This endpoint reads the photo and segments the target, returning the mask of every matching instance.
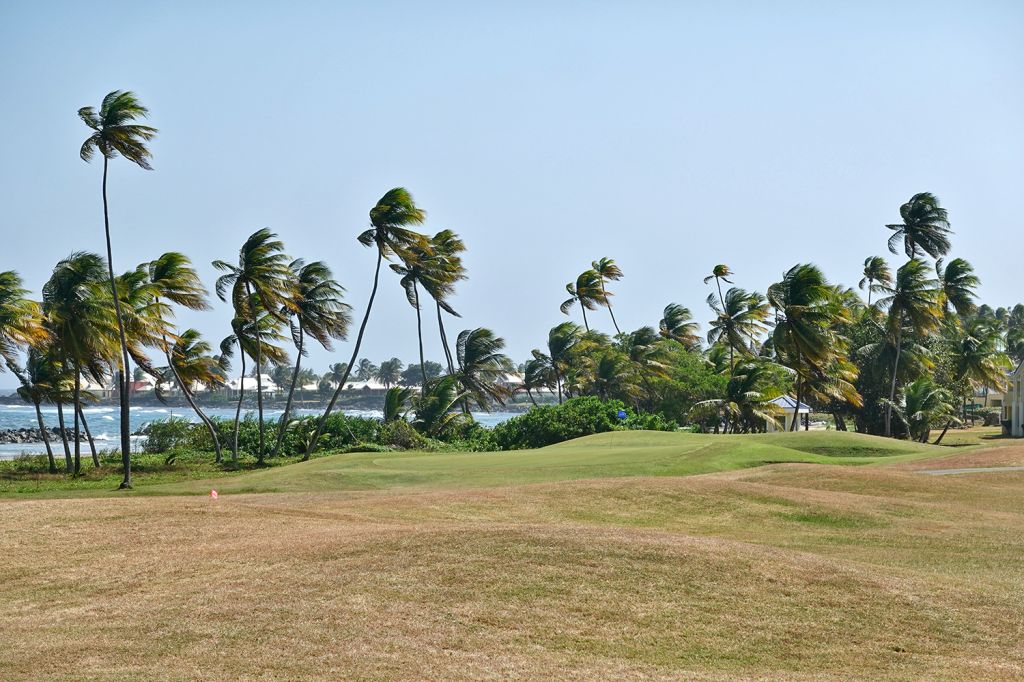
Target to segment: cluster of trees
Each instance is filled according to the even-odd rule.
[[[731,268],[717,264],[703,282],[713,288],[706,301],[713,315],[703,340],[690,310],[676,303],[668,304],[658,324],[622,333],[614,319],[608,283],[624,277],[612,259],[596,261],[566,288],[571,296],[560,307],[567,315],[577,303],[583,314],[583,327],[567,321],[551,329],[546,344],[522,365],[527,393],[548,389],[562,398],[585,395],[614,399],[718,432],[760,431],[783,410],[773,401],[786,394],[820,412],[832,414],[837,428],[845,430],[851,420],[858,431],[927,440],[933,427],[945,430],[965,418],[968,403],[977,389],[1002,389],[1012,362],[1024,361],[1024,304],[1010,310],[977,304],[978,278],[969,262],[961,258],[945,260],[951,248],[949,215],[932,193],[918,193],[900,208],[900,222],[890,224],[889,250],[908,259],[893,272],[885,257],[867,257],[858,290],[831,283],[814,264],[796,264],[763,293],[735,286]],[[594,329],[586,312],[607,307],[616,331],[613,337]]]

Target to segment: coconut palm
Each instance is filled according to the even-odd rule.
[[[414,392],[411,388],[403,387],[392,387],[386,391],[383,412],[383,419],[385,422],[392,421],[396,421],[402,418],[407,411],[409,402],[413,396]]]
[[[586,313],[587,310],[596,310],[598,306],[605,304],[602,281],[599,275],[593,270],[587,270],[580,274],[574,283],[566,283],[566,290],[571,296],[559,306],[562,313],[568,315],[573,305],[579,304],[582,312],[585,330],[590,331]]]
[[[224,301],[231,300],[236,316],[250,322],[248,328],[255,335],[251,347],[255,353],[253,357],[256,367],[259,445],[258,460],[262,464],[265,454],[262,376],[264,345],[259,338],[265,324],[255,324],[262,311],[266,313],[268,330],[276,333],[277,327],[286,320],[279,310],[293,308],[292,295],[294,285],[288,257],[284,254],[284,244],[266,227],[252,234],[241,247],[236,265],[221,260],[213,261],[214,267],[226,273],[217,279],[215,287],[218,297]]]
[[[946,422],[946,427],[935,443],[940,442],[950,424],[958,421],[950,392],[939,386],[929,377],[920,377],[906,387],[903,407],[892,405],[893,411],[906,426],[909,435],[912,439],[922,443],[927,443],[932,428],[939,423]]]
[[[294,274],[294,288],[291,295],[290,304],[282,309],[282,313],[290,316],[291,334],[296,347],[296,360],[290,383],[285,406],[280,422],[277,439],[272,454],[276,455],[280,448],[288,425],[293,396],[301,371],[301,359],[307,352],[305,345],[305,336],[311,337],[329,352],[332,348],[334,339],[344,340],[351,320],[350,307],[342,301],[344,290],[333,278],[329,267],[321,261],[306,263],[300,259],[292,262],[290,268]]]
[[[1003,338],[998,328],[984,319],[976,318],[968,318],[964,324],[953,326],[951,330],[951,353],[953,374],[956,381],[966,381],[974,388],[1005,390],[1007,382],[1007,374],[1014,366],[1003,350]]]
[[[659,322],[659,332],[662,337],[676,341],[691,350],[699,348],[700,340],[698,333],[699,328],[698,324],[692,321],[692,313],[688,308],[675,303],[671,303],[665,307],[662,318]]]
[[[423,343],[420,291],[421,286],[434,297],[436,305],[443,307],[454,313],[444,299],[445,293],[449,288],[443,262],[436,254],[430,241],[423,238],[410,245],[403,255],[401,263],[391,264],[390,268],[401,277],[400,282],[406,294],[407,300],[416,312],[418,348],[422,381],[421,386],[421,394],[426,392],[427,381]]]
[[[460,390],[457,378],[451,375],[445,375],[431,382],[426,393],[413,401],[414,407],[414,416],[413,425],[420,431],[429,436],[435,437],[464,420],[465,416],[457,410],[457,406],[465,399],[465,394]]]
[[[555,375],[549,357],[537,350],[532,350],[533,356],[523,365],[523,382],[522,387],[526,392],[532,404],[536,406],[537,402],[533,395],[533,391],[543,388],[552,389],[555,385]]]
[[[776,422],[783,410],[771,401],[781,396],[771,364],[763,359],[742,362],[734,368],[726,388],[726,393],[723,397],[697,402],[690,412],[692,418],[703,420],[713,419],[715,423],[714,429],[716,434],[724,424],[724,432],[757,431],[761,430],[766,422]]]
[[[130,379],[128,346],[123,325],[119,298],[116,291],[107,192],[107,182],[109,161],[120,156],[146,170],[151,170],[151,153],[145,144],[157,135],[158,129],[136,122],[148,117],[148,111],[132,92],[115,90],[107,94],[97,111],[90,107],[79,108],[78,116],[92,131],[80,148],[80,157],[88,163],[98,151],[103,158],[102,195],[103,205],[107,271],[112,303],[117,321],[121,355],[118,370],[120,413],[120,442],[124,475],[120,488],[131,488],[130,453],[130,392],[128,388]]]
[[[0,372],[6,366],[16,365],[19,353],[22,348],[43,342],[48,337],[43,322],[40,304],[27,298],[28,291],[22,287],[22,281],[19,275],[13,271],[0,272],[0,361]]]
[[[110,314],[112,310],[105,287],[106,274],[104,260],[96,254],[76,252],[59,262],[43,288],[43,312],[52,338],[55,355],[66,370],[70,372],[73,380],[72,398],[74,422],[74,475],[81,473],[81,451],[78,413],[82,400],[81,379],[83,374],[87,374],[98,382],[103,380],[108,363],[116,363],[117,325]],[[130,460],[123,483],[130,486]],[[127,384],[119,383],[119,390],[127,390]]]
[[[446,299],[453,294],[456,282],[467,279],[461,255],[467,249],[457,234],[449,230],[441,230],[431,240],[431,245],[436,256],[436,263],[440,276],[436,279],[444,285],[437,290],[430,292],[435,301],[439,332],[448,367],[449,374],[455,374],[454,361],[449,345],[443,321],[442,310],[459,317]]]
[[[862,279],[858,282],[858,287],[862,290],[866,289],[868,294],[868,300],[867,304],[870,308],[871,302],[872,294],[878,292],[881,286],[889,286],[892,282],[892,274],[887,261],[882,257],[876,256],[865,258]]]
[[[46,449],[48,461],[48,471],[52,474],[57,473],[57,468],[47,429],[43,420],[41,409],[42,402],[50,402],[55,392],[55,383],[59,380],[59,376],[48,355],[40,345],[29,346],[24,369],[11,362],[8,366],[22,385],[16,390],[22,400],[33,405],[40,434]]]
[[[406,189],[398,187],[388,191],[370,211],[370,228],[359,235],[358,240],[362,245],[376,247],[377,259],[371,294],[357,336],[347,371],[355,365],[378,287],[380,270],[384,259],[396,255],[401,258],[411,245],[421,240],[423,236],[409,228],[423,224],[426,218],[425,212],[416,206],[410,193]],[[315,449],[327,420],[348,378],[346,373],[331,398],[306,449],[306,455]]]
[[[461,390],[466,396],[463,405],[463,411],[468,414],[470,402],[485,411],[490,411],[492,404],[504,405],[509,395],[509,390],[504,382],[506,374],[514,371],[514,366],[510,359],[502,352],[505,346],[505,340],[486,328],[477,328],[472,330],[464,330],[457,336],[456,351],[457,364],[455,375]]]
[[[359,360],[356,370],[355,377],[357,381],[368,382],[378,375],[378,367],[367,358],[364,358]]]
[[[186,329],[178,335],[167,353],[168,364],[164,378],[176,382],[187,402],[207,429],[215,450],[215,461],[219,464],[222,460],[222,449],[215,425],[199,406],[195,398],[194,386],[223,387],[226,381],[226,369],[218,358],[212,355],[212,346],[202,338],[196,329]],[[161,394],[161,384],[157,383],[158,398]]]
[[[915,259],[928,255],[934,258],[945,256],[951,247],[949,237],[952,233],[946,210],[940,206],[937,198],[929,192],[916,194],[900,207],[901,223],[885,225],[895,233],[890,238],[888,244],[891,253],[898,254],[900,246],[909,258]]]
[[[592,262],[592,269],[598,276],[600,285],[602,302],[607,307],[617,334],[622,333],[615,318],[610,299],[611,294],[607,291],[606,282],[611,281],[620,281],[624,276],[622,271],[613,259],[605,257]]]
[[[714,278],[719,295],[719,301],[722,308],[726,308],[725,300],[722,294],[721,282],[724,281],[730,284],[734,283],[727,278],[733,274],[729,267],[724,264],[715,265],[711,274],[703,279],[704,284],[708,284]]]
[[[563,380],[571,362],[576,345],[580,342],[583,330],[573,322],[564,322],[552,328],[549,332],[547,346],[549,353],[545,356],[550,364],[550,370],[554,376],[558,397],[559,405],[563,400]]]
[[[663,344],[659,343],[661,335],[650,326],[645,326],[625,335],[620,336],[620,347],[634,368],[636,373],[640,378],[646,395],[648,409],[652,406],[656,398],[651,379],[662,379],[667,377],[667,367],[665,363],[665,349]]]
[[[764,298],[759,294],[736,287],[731,287],[719,301],[711,293],[706,300],[716,316],[710,323],[707,339],[709,344],[721,343],[729,349],[729,367],[735,366],[734,352],[738,350],[741,355],[747,356],[751,354],[750,348],[760,334],[768,330],[764,323],[770,311]]]
[[[397,356],[382,362],[377,369],[375,378],[384,385],[386,389],[400,382],[404,364]]]
[[[928,268],[923,261],[913,258],[897,271],[894,283],[881,289],[886,296],[877,302],[880,307],[888,309],[888,335],[893,342],[895,349],[889,399],[885,412],[885,436],[892,436],[891,421],[892,410],[895,403],[897,382],[900,359],[903,347],[903,337],[907,328],[915,335],[925,334],[938,326],[941,313],[938,282],[930,277]]]
[[[940,289],[940,301],[944,314],[949,315],[953,309],[959,316],[969,316],[976,312],[977,307],[975,303],[976,289],[980,285],[980,281],[969,262],[961,258],[955,258],[946,265],[941,257],[935,262],[935,269]]]
[[[771,305],[780,312],[772,336],[775,350],[783,364],[795,372],[796,401],[798,405],[804,398],[804,388],[812,373],[823,373],[843,346],[843,341],[835,332],[836,325],[846,320],[846,312],[837,302],[833,288],[826,280],[821,270],[812,264],[798,264],[786,272],[782,281],[769,288],[768,297]],[[796,430],[798,420],[794,419],[790,430]]]

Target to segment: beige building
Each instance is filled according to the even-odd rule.
[[[1009,375],[1009,387],[1002,402],[1004,434],[1014,437],[1024,437],[1024,361]]]

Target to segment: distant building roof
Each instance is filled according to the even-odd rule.
[[[785,410],[793,410],[797,404],[797,402],[792,396],[782,396],[771,401],[772,403],[781,407]],[[801,402],[799,405],[799,412],[810,412],[811,410],[807,404]]]

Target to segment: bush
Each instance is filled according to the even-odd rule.
[[[572,398],[561,405],[535,407],[528,412],[497,425],[492,431],[493,442],[502,450],[542,447],[591,434],[623,429],[666,430],[675,430],[676,424],[658,415],[632,413],[619,400],[602,401],[595,397]],[[619,414],[625,412],[626,418],[621,420]]]
[[[146,437],[143,447],[144,452],[151,453],[164,453],[172,449],[183,448],[198,450],[212,450],[213,446],[208,433],[203,425],[194,423],[184,418],[171,417],[167,419],[154,421],[144,426],[138,433]]]

